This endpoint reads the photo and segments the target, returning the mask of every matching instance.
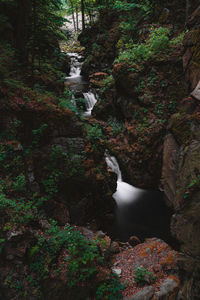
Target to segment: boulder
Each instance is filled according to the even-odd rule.
[[[153,286],[149,286],[144,288],[143,289],[133,296],[126,298],[128,297],[123,298],[123,300],[148,300],[152,299],[153,295],[154,295],[155,289]]]
[[[168,277],[163,283],[160,288],[160,289],[155,295],[155,300],[176,300],[179,290],[179,283],[180,285],[179,279],[175,278],[172,278]]]

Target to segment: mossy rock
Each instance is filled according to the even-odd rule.
[[[192,115],[176,113],[171,117],[170,124],[170,129],[179,145],[184,145],[182,144],[188,145],[194,139],[200,139],[200,133],[199,124],[200,122],[198,114],[194,114]]]

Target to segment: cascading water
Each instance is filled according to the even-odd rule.
[[[128,203],[131,203],[132,201],[136,201],[139,195],[140,195],[145,192],[142,189],[136,188],[133,186],[127,183],[122,181],[122,177],[118,162],[114,156],[110,156],[110,155],[108,151],[105,151],[105,159],[108,167],[116,174],[117,174],[117,189],[115,193],[113,194],[113,198],[114,198],[118,206],[121,205]]]
[[[121,172],[117,161],[115,157],[110,155],[106,149],[105,154],[105,160],[109,169],[117,175],[117,187],[116,191],[113,195],[117,205],[115,214],[116,218],[116,224],[118,235],[121,240],[127,241],[129,237],[133,235],[137,235],[141,238],[152,237],[154,236],[163,238],[170,241],[170,237],[169,226],[170,222],[171,212],[166,206],[163,200],[163,193],[159,191],[150,191],[137,188],[125,182],[123,182]]]
[[[83,114],[83,116],[87,117],[91,116],[92,110],[97,101],[97,99],[94,93],[90,91],[86,92],[88,90],[86,89],[89,84],[88,82],[84,80],[83,76],[81,76],[81,72],[82,64],[83,64],[81,61],[83,57],[80,55],[76,53],[68,53],[68,57],[69,56],[71,61],[70,70],[69,76],[66,79],[65,83],[68,88],[72,91],[79,94],[79,96],[81,92],[86,102],[86,110]],[[72,99],[73,105],[76,101],[76,97]]]
[[[83,93],[83,95],[86,101],[86,111],[84,112],[84,116],[91,116],[92,110],[95,105],[97,101],[96,97],[95,97],[94,93],[90,92],[86,92],[88,93]]]
[[[80,76],[81,72],[82,62],[78,61],[83,57],[75,53],[69,53],[68,56],[70,56],[71,63],[70,72],[70,77],[76,77]]]

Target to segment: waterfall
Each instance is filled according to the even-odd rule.
[[[80,76],[82,64],[82,62],[78,61],[83,57],[81,56],[76,53],[68,53],[68,55],[70,58],[71,62],[70,73],[70,77],[76,77]]]
[[[70,66],[70,71],[69,76],[65,78],[65,85],[72,91],[82,93],[84,98],[86,102],[86,110],[83,114],[83,116],[87,117],[91,116],[92,110],[97,101],[97,99],[94,93],[90,91],[86,92],[84,92],[88,90],[86,88],[88,87],[89,83],[85,80],[83,76],[79,75],[81,74],[81,69],[83,64],[81,61],[83,57],[80,55],[76,53],[67,53],[70,58],[71,63]],[[74,105],[76,101],[76,100],[75,98],[71,100]]]
[[[115,210],[116,228],[118,233],[118,237],[123,241],[127,241],[131,235],[136,235],[142,238],[151,237],[155,236],[163,238],[170,239],[170,231],[169,233],[171,214],[170,209],[166,206],[163,197],[163,193],[159,191],[152,191],[140,189],[133,186],[123,181],[119,165],[115,157],[109,154],[108,149],[105,152],[105,160],[107,164],[108,168],[117,174],[117,187],[116,192],[112,195],[117,205]]]
[[[122,177],[118,162],[117,161],[115,157],[114,156],[110,156],[109,152],[108,151],[107,149],[105,152],[105,160],[107,164],[107,165],[110,169],[110,170],[116,174],[117,174],[117,181],[121,181],[120,182],[122,181]]]
[[[91,116],[91,113],[94,106],[96,104],[97,100],[95,96],[92,92],[88,91],[90,92],[84,93],[83,94],[83,95],[86,101],[86,111],[84,113],[85,116]]]
[[[143,194],[143,190],[135,187],[127,183],[122,181],[122,175],[120,170],[119,165],[115,157],[110,155],[107,149],[105,152],[105,160],[109,169],[111,169],[116,175],[117,173],[117,189],[115,193],[113,194],[113,198],[114,198],[118,206],[126,203],[130,203],[137,200],[139,195]]]

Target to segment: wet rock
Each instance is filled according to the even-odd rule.
[[[160,291],[155,294],[155,299],[158,300],[176,300],[179,290],[179,280],[177,279],[167,278],[161,286],[160,289]]]
[[[154,295],[155,289],[153,286],[149,286],[144,288],[136,294],[128,298],[126,297],[122,300],[148,300],[152,299],[153,295]]]

